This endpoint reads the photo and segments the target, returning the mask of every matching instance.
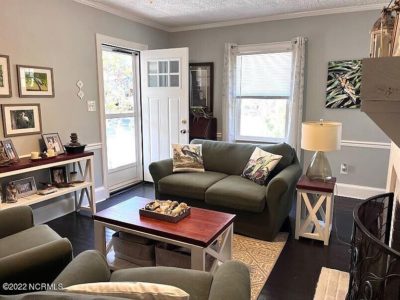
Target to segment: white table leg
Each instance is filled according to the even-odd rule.
[[[95,245],[95,249],[105,255],[107,254],[106,249],[105,229],[105,226],[101,223],[97,221],[94,221],[94,233]]]
[[[297,191],[297,199],[296,214],[295,239],[298,240],[299,238],[301,219],[302,198],[301,194],[303,194],[299,191]]]
[[[191,269],[205,271],[205,249],[201,247],[197,246],[193,246],[192,248],[191,246]]]
[[[324,244],[325,246],[329,245],[330,231],[331,230],[332,214],[333,209],[332,208],[332,194],[328,194],[326,197],[326,214],[324,232]]]

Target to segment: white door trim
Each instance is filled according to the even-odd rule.
[[[100,121],[100,133],[102,149],[102,170],[103,184],[107,195],[109,196],[108,178],[107,155],[106,139],[106,135],[105,131],[106,127],[105,123],[104,94],[103,67],[102,62],[102,45],[105,44],[129,49],[139,51],[148,50],[148,45],[141,44],[105,35],[97,33],[96,36],[96,46],[97,62],[98,84],[99,101]],[[138,111],[138,117],[140,118],[141,113],[141,109],[139,104]],[[141,135],[141,128],[139,128],[139,134]],[[141,162],[142,158],[141,155],[139,155]],[[141,121],[139,123],[141,126]],[[139,99],[140,101],[140,94]]]

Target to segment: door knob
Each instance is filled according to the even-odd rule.
[[[181,131],[180,129],[180,133],[185,134],[187,132],[186,129],[182,129]]]

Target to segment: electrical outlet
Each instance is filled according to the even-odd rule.
[[[87,101],[88,109],[89,112],[93,112],[96,111],[96,102],[94,101]]]
[[[342,174],[347,175],[348,173],[348,165],[346,163],[342,163],[340,167],[340,174]]]

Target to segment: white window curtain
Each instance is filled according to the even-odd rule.
[[[293,64],[292,73],[292,87],[291,96],[289,104],[289,120],[287,140],[286,142],[292,146],[296,151],[298,157],[300,158],[301,150],[301,126],[303,114],[304,81],[305,52],[306,45],[307,39],[303,37],[297,37],[292,40],[293,48],[293,56],[292,60]]]
[[[223,140],[233,142],[235,138],[235,108],[236,88],[235,84],[236,76],[236,64],[237,48],[237,44],[231,43],[225,43],[224,64],[223,84],[222,99],[222,116],[223,120],[222,125],[223,128],[222,137]]]

